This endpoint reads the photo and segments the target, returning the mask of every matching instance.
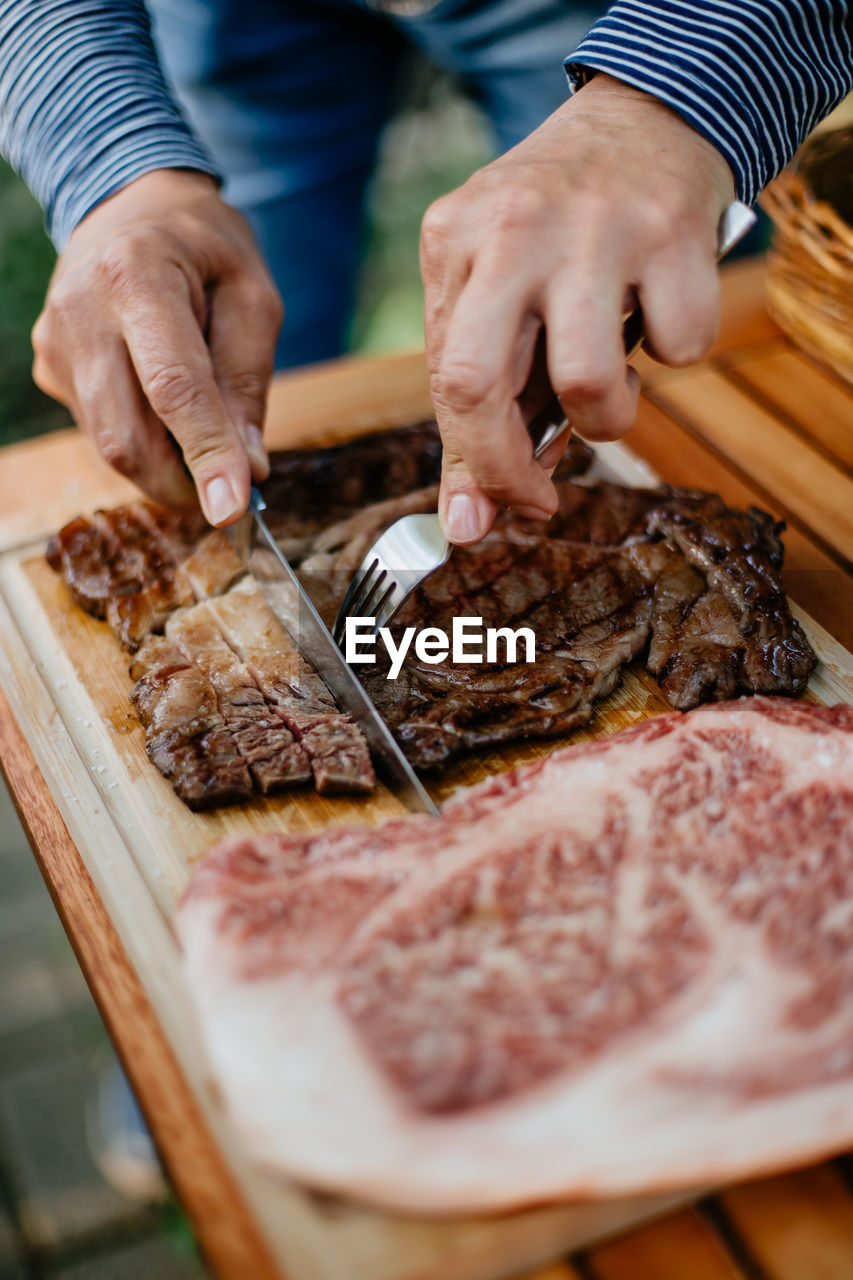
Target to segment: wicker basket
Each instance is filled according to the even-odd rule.
[[[767,302],[770,313],[783,330],[808,353],[829,365],[840,376],[853,385],[853,127],[818,134],[803,146],[794,162],[766,189],[761,202],[776,226],[767,262]]]

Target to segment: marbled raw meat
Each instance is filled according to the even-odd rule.
[[[757,696],[664,715],[613,736],[570,748],[457,795],[436,819],[413,814],[375,828],[233,839],[218,845],[195,871],[177,918],[190,986],[226,1105],[253,1157],[311,1183],[399,1208],[433,1213],[499,1209],[548,1198],[615,1195],[711,1183],[816,1158],[853,1142],[853,709]]]

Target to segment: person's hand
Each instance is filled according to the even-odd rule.
[[[266,395],[282,313],[281,304],[243,218],[220,199],[214,181],[202,173],[161,169],[141,177],[88,213],[73,232],[54,272],[43,311],[33,331],[34,380],[45,391],[67,405],[107,461],[155,499],[175,507],[194,506],[197,495],[208,521],[219,526],[233,523],[247,508],[251,476],[263,480],[270,470],[261,437]]]
[[[426,342],[433,400],[445,450],[439,513],[451,542],[474,543],[486,533],[502,503],[536,519],[555,512],[558,498],[549,476],[566,442],[556,442],[536,461],[525,424],[554,388],[573,430],[590,441],[616,439],[629,429],[635,414],[639,378],[626,364],[621,333],[623,315],[640,302],[645,320],[646,344],[655,357],[673,366],[693,363],[712,345],[718,324],[719,296],[715,260],[718,223],[734,194],[732,174],[721,154],[663,103],[600,73],[527,139],[427,210],[422,229],[421,260],[426,302]]]

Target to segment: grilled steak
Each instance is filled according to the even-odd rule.
[[[288,634],[280,625],[257,589],[249,583],[209,602],[209,607],[227,641],[250,672],[264,696],[299,742],[310,764],[316,790],[321,793],[368,793],[375,785],[375,777],[366,743],[359,729],[336,706],[325,685],[301,655]]]
[[[668,714],[612,736],[568,749],[456,795],[437,819],[411,815],[378,827],[232,839],[216,847],[196,869],[177,918],[192,992],[227,1107],[254,1157],[321,1186],[419,1212],[489,1210],[560,1196],[613,1195],[719,1182],[848,1147],[853,1138],[853,709],[758,697]]]
[[[374,433],[331,448],[275,452],[271,457],[271,475],[261,488],[268,506],[267,519],[286,556],[294,563],[311,554],[317,537],[375,503],[409,497],[413,492],[438,484],[441,468],[441,442],[434,420],[412,426]],[[573,437],[556,472],[558,479],[585,472],[593,459],[589,447]],[[398,517],[391,514],[388,524]]]
[[[365,686],[416,768],[439,768],[462,752],[527,736],[561,734],[590,720],[596,702],[615,688],[625,663],[642,655],[674,707],[681,709],[743,693],[800,693],[816,660],[780,589],[781,527],[762,511],[734,512],[709,493],[577,483],[559,479],[560,510],[547,526],[504,513],[482,545],[461,549],[407,603],[393,629],[439,627],[449,632],[455,615],[481,617],[485,627],[532,627],[537,639],[536,664],[429,665],[410,652],[397,680],[386,680],[385,651],[363,677]],[[436,425],[426,423],[328,449],[277,454],[265,490],[273,525],[322,615],[331,624],[353,572],[376,537],[401,514],[435,509],[440,453]],[[241,572],[227,536],[143,502],[70,523],[52,541],[48,554],[84,607],[108,620],[122,643],[132,650],[176,610],[223,593]],[[225,605],[216,622],[242,665],[241,682],[250,677],[257,688],[302,748],[303,759],[279,757],[263,785],[278,786],[292,765],[294,781],[309,759],[315,786],[324,791],[367,789],[370,777],[363,741],[286,637],[272,667],[268,650],[257,650],[238,609]],[[583,471],[591,454],[575,441],[555,476]],[[262,737],[243,751],[267,750]],[[257,635],[267,625],[259,614]]]
[[[458,549],[404,606],[392,629],[398,639],[405,627],[435,626],[450,632],[454,615],[481,617],[485,626],[532,627],[537,639],[536,664],[428,665],[410,653],[397,679],[385,679],[389,664],[379,648],[375,667],[362,668],[364,685],[411,760],[419,769],[441,766],[462,752],[519,737],[561,734],[591,719],[595,702],[614,688],[624,664],[642,653],[672,704],[681,709],[743,693],[802,693],[816,660],[803,631],[791,616],[780,582],[782,551],[778,526],[767,513],[730,511],[717,496],[694,491],[642,490],[608,484],[592,485],[560,483],[560,510],[547,527],[505,513],[481,545]]]
[[[51,539],[46,552],[49,564],[62,574],[75,600],[92,615],[106,619],[121,645],[134,653],[146,636],[160,629],[172,611],[225,589],[243,570],[225,532],[209,529],[201,517],[176,514],[151,503],[141,501],[73,520]]]
[[[130,698],[144,727],[149,757],[191,809],[209,808],[311,782],[320,793],[367,793],[376,785],[368,750],[359,729],[338,711],[327,690],[276,621],[257,592],[244,592],[215,612],[208,605],[244,573],[227,533],[143,501],[70,522],[49,542],[48,560],[62,574],[75,599],[90,613],[106,619],[120,643],[136,655],[130,671],[137,683]],[[257,644],[265,644],[269,652],[259,653]],[[165,627],[167,639],[155,634]]]
[[[219,708],[215,690],[203,670],[191,662],[166,638],[151,636],[145,641],[131,666],[131,675],[137,682],[131,695],[132,702],[146,733],[146,749],[153,764],[171,781],[178,796],[192,809],[205,809],[246,799],[253,793],[252,781],[245,762]]]
[[[215,616],[206,603],[174,614],[166,626],[166,637],[175,644],[187,660],[204,673],[214,690],[220,714],[259,791],[268,794],[312,781],[312,772],[308,757],[282,719],[266,701],[263,694],[249,672],[223,638]]]

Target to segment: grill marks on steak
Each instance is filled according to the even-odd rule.
[[[798,624],[793,620],[780,581],[783,553],[780,525],[757,507],[745,512],[728,510],[716,495],[675,492],[647,520],[647,530],[678,550],[694,573],[695,593],[682,582],[686,573],[680,565],[670,567],[655,587],[661,604],[661,621],[656,610],[648,668],[657,676],[671,704],[685,710],[701,701],[731,697],[740,691],[800,693],[814,668],[815,658]],[[673,582],[685,592],[678,619],[674,608]]]
[[[322,680],[303,658],[288,634],[277,621],[258,590],[249,583],[210,603],[209,607],[226,639],[250,672],[259,689],[298,741],[310,763],[315,787],[320,794],[368,793],[375,787],[375,777],[365,739],[349,717],[339,711]]]
[[[177,919],[202,1024],[229,1108],[256,1156],[323,1185],[421,1211],[496,1208],[562,1194],[615,1194],[740,1177],[777,1162],[805,1159],[853,1140],[853,710],[756,697],[659,717],[631,730],[562,751],[455,796],[436,820],[413,815],[371,830],[242,838],[221,843],[196,870]]]
[[[500,516],[492,532],[476,547],[462,548],[409,599],[392,628],[439,626],[450,632],[454,615],[479,616],[486,627],[530,625],[538,639],[535,665],[428,665],[410,653],[396,681],[386,680],[387,662],[380,659],[361,679],[414,765],[421,768],[439,767],[463,751],[520,737],[560,734],[590,720],[596,701],[614,689],[624,664],[647,650],[646,662],[672,704],[681,710],[744,693],[802,693],[816,660],[800,626],[791,616],[780,582],[782,551],[778,526],[767,513],[730,511],[717,496],[694,491],[641,490],[610,484],[589,485],[560,483],[560,510],[547,527],[510,515]]]
[[[271,474],[261,487],[267,504],[267,520],[290,562],[296,562],[325,548],[314,545],[319,537],[321,544],[329,527],[344,522],[372,504],[397,499],[408,500],[414,492],[438,484],[441,470],[441,441],[435,421],[428,421],[407,427],[377,432],[331,448],[275,452],[271,457]],[[592,458],[591,449],[573,437],[555,475],[561,477],[585,472]],[[391,513],[388,524],[399,516]]]
[[[220,714],[239,754],[245,762],[256,786],[263,795],[311,782],[312,772],[306,754],[282,720],[268,704],[250,673],[223,639],[215,616],[206,604],[175,614],[166,625],[166,635],[181,651],[187,659],[204,673],[214,690]]]
[[[359,730],[336,708],[325,686],[302,658],[256,588],[248,582],[202,604],[175,612],[166,623],[166,636],[148,636],[131,664],[131,675],[137,682],[130,698],[146,731],[146,748],[152,762],[171,781],[178,795],[193,809],[207,808],[247,799],[256,789],[264,795],[312,782],[318,792],[361,794],[371,791],[376,782],[367,746]]]
[[[50,540],[46,559],[63,577],[77,603],[95,616],[106,619],[121,645],[133,653],[147,636],[160,629],[171,612],[226,589],[244,570],[223,530],[210,530],[200,516],[177,514],[143,500],[72,521]]]
[[[358,728],[339,712],[325,686],[301,656],[256,589],[236,590],[235,598],[223,597],[221,613],[211,607],[245,571],[226,533],[143,501],[70,522],[49,542],[48,560],[62,574],[76,601],[94,615],[106,619],[122,646],[137,654],[130,671],[137,684],[130,698],[145,729],[147,754],[191,809],[207,808],[246,799],[256,790],[266,794],[311,782],[319,792],[363,794],[373,789],[375,779],[366,744]],[[156,635],[165,625],[167,637]]]
[[[131,675],[137,682],[131,695],[131,701],[146,732],[146,747],[150,760],[172,784],[178,796],[193,810],[210,808],[249,798],[253,790],[251,777],[218,705],[215,690],[203,670],[187,659],[176,646],[163,637],[151,636],[145,642],[131,665]]]

